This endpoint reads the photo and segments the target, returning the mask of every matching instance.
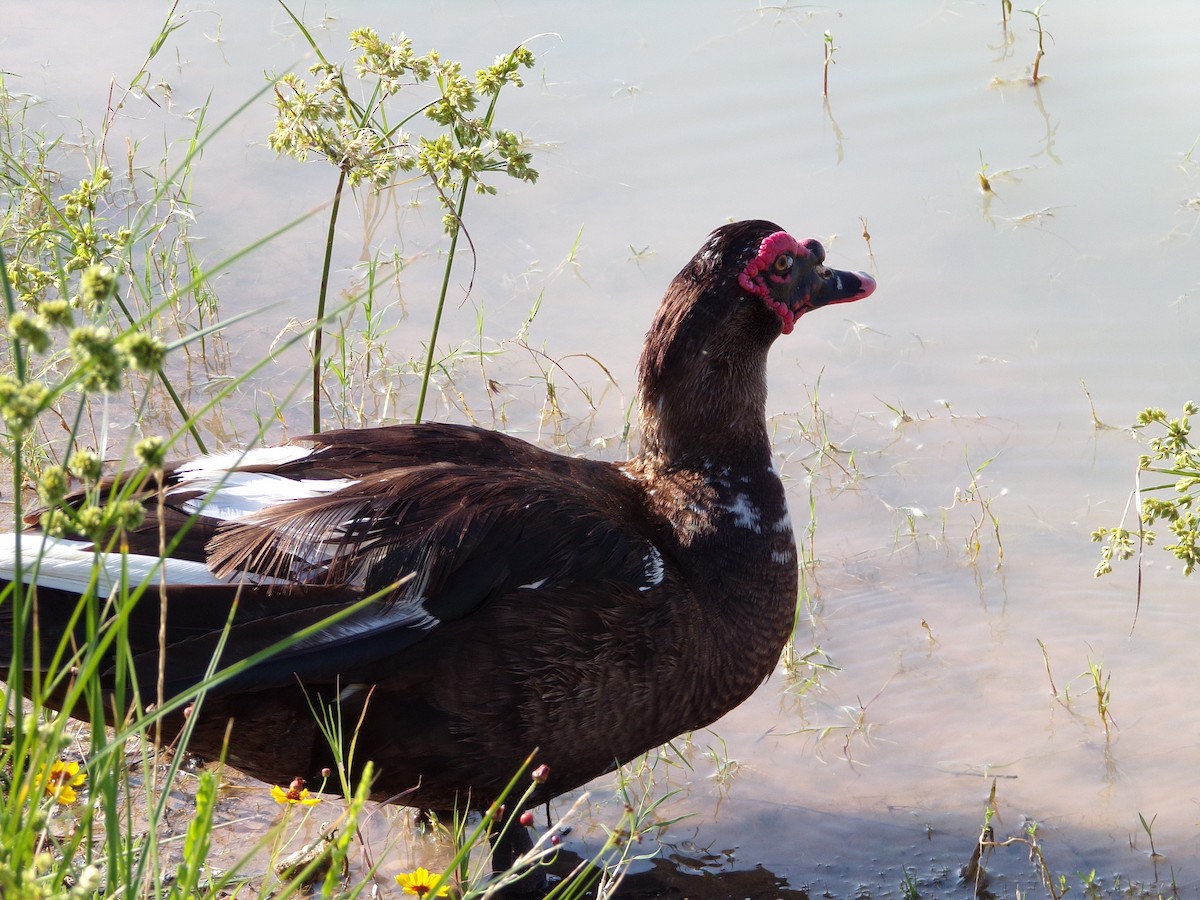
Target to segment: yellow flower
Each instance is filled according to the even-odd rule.
[[[281,805],[294,805],[298,803],[307,806],[312,806],[320,802],[320,798],[314,795],[304,787],[304,779],[296,778],[287,790],[277,785],[272,787],[271,795],[274,800]]]
[[[307,806],[316,806],[320,801],[320,797],[314,797],[307,787],[301,787],[299,791],[284,791],[282,787],[275,785],[271,790],[271,799],[281,805],[288,804],[293,805],[301,803]]]
[[[44,771],[39,773],[38,780],[46,778],[45,793],[53,802],[63,805],[70,805],[79,800],[74,788],[82,786],[86,780],[86,773],[80,771],[80,763],[56,760],[51,767],[47,777]]]
[[[415,895],[423,900],[430,895],[433,887],[440,877],[433,874],[422,866],[410,873],[402,873],[395,876],[396,882],[403,888],[403,892]],[[449,895],[449,884],[443,884],[433,896],[442,897]]]

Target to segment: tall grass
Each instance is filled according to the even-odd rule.
[[[374,418],[365,398],[401,370],[391,359],[381,284],[400,278],[399,256],[374,258],[349,298],[329,303],[339,203],[345,190],[374,191],[408,177],[434,188],[445,210],[446,254],[441,291],[419,373],[418,420],[436,371],[486,359],[485,351],[438,360],[440,314],[468,232],[464,218],[469,193],[496,193],[483,176],[500,171],[529,182],[537,178],[521,139],[495,125],[498,96],[534,58],[522,45],[466,79],[458,62],[413,54],[405,38],[382,39],[370,28],[352,32],[356,79],[325,57],[302,20],[292,17],[319,59],[306,80],[289,73],[266,85],[246,105],[274,98],[279,120],[271,145],[290,156],[321,155],[337,168],[323,270],[313,316],[281,327],[271,351],[244,372],[230,373],[226,333],[241,318],[222,313],[214,279],[249,254],[271,253],[272,243],[301,220],[285,224],[224,259],[208,263],[193,244],[190,186],[202,177],[201,151],[230,120],[210,125],[207,107],[199,110],[180,163],[144,166],[133,148],[118,165],[109,159],[126,94],[117,98],[91,142],[79,150],[29,128],[28,102],[0,81],[0,164],[6,187],[0,231],[0,279],[6,332],[0,343],[0,443],[13,500],[8,530],[18,532],[35,495],[47,531],[82,535],[96,542],[97,562],[60,641],[41,634],[39,593],[23,582],[40,567],[40,540],[28,535],[20,543],[16,578],[0,595],[0,611],[14,634],[0,740],[0,896],[7,898],[154,897],[289,896],[314,886],[324,896],[354,897],[375,886],[382,859],[364,851],[358,829],[369,812],[370,767],[357,783],[338,771],[323,788],[342,792],[342,802],[319,800],[301,783],[261,790],[279,803],[279,816],[229,862],[212,863],[216,834],[233,823],[222,799],[222,768],[185,772],[189,730],[210,691],[266,657],[304,639],[306,632],[281,636],[277,644],[231,666],[218,665],[219,647],[204,680],[179,696],[143,695],[129,651],[129,622],[137,604],[165,604],[156,574],[140,581],[104,574],[99,551],[121,552],[121,534],[143,518],[139,497],[168,456],[204,449],[221,436],[239,393],[274,369],[280,356],[307,343],[312,349],[312,424],[319,431],[324,401],[339,417]],[[455,826],[456,856],[428,890],[453,882],[464,897],[493,891],[557,853],[556,831],[546,831],[529,855],[497,882],[471,855],[495,827],[522,827],[501,818],[499,802],[477,822]],[[657,820],[655,801],[631,801],[594,860],[554,886],[552,897],[577,897],[597,877],[608,892],[635,854],[636,838]],[[132,91],[149,84],[149,66],[183,22],[173,7],[130,83]],[[278,390],[245,443],[263,440],[301,384]],[[313,814],[335,808],[312,847],[295,859],[286,856]],[[515,773],[506,801],[520,809],[534,787],[526,773]],[[330,724],[326,733],[340,760],[354,735]],[[405,111],[397,111],[401,84],[426,91]],[[191,707],[178,737],[162,728],[165,718]],[[547,358],[538,362],[550,395],[556,364]],[[187,782],[186,826],[178,828],[181,785]],[[180,536],[162,533],[161,550],[167,555]],[[320,337],[332,325],[337,335],[330,353]],[[110,463],[127,474],[115,482],[104,479]],[[392,394],[383,406],[392,415],[404,401]],[[85,174],[68,184],[60,173],[72,168]],[[426,132],[407,134],[420,116]]]

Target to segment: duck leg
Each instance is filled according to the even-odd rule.
[[[528,829],[518,821],[519,813],[512,816],[501,833],[492,837],[492,873],[497,876],[513,869],[517,861],[533,850],[533,842]],[[548,888],[545,865],[534,864],[521,879],[505,889],[505,894],[513,896],[525,896],[537,893],[544,894]]]

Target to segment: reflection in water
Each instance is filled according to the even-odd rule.
[[[648,869],[626,875],[619,885],[616,896],[624,900],[655,900],[659,898],[688,897],[700,900],[773,900],[809,900],[809,891],[789,886],[787,879],[773,873],[763,866],[715,871],[698,870],[673,856],[669,859],[658,858],[652,861]],[[570,871],[583,860],[571,852],[564,852],[554,866],[553,871],[564,874]]]
[[[823,98],[823,109],[827,120],[832,130],[834,141],[836,159],[838,164],[842,163],[845,157],[844,144],[845,137],[841,129],[833,115],[831,105],[828,96]]]
[[[1002,34],[999,43],[989,43],[987,47],[997,53],[992,62],[999,63],[1009,60],[1014,54],[1015,39],[1010,27],[1010,20],[1007,9],[1007,4],[1002,0],[1002,9],[1004,13],[1001,23]]]
[[[1044,155],[1057,165],[1062,165],[1064,161],[1056,154],[1054,146],[1058,125],[1051,122],[1050,116],[1045,107],[1042,86],[1036,84],[1033,88],[1035,106],[1043,120],[1045,128],[1045,136],[1042,148],[1034,154],[1034,158]]]

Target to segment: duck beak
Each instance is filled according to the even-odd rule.
[[[875,290],[876,282],[872,277],[866,274],[828,268],[817,264],[806,276],[802,276],[787,303],[778,303],[773,306],[781,321],[781,332],[786,335],[791,333],[797,320],[806,313],[823,306],[854,301],[868,296]]]
[[[854,301],[864,298],[873,293],[876,287],[875,279],[865,273],[844,271],[820,266],[813,270],[807,293],[802,302],[803,312],[823,306]]]

